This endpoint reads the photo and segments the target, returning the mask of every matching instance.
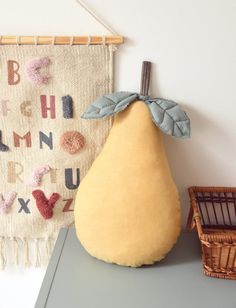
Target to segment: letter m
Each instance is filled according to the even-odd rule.
[[[32,143],[31,142],[31,134],[32,133],[28,132],[23,136],[19,136],[17,133],[13,132],[14,146],[16,147],[20,147],[20,140],[25,140],[26,147],[31,147]]]

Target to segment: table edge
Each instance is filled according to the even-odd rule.
[[[68,235],[69,227],[67,227],[61,229],[57,238],[54,249],[47,268],[37,299],[35,304],[35,308],[45,308],[50,294],[51,289],[56,273],[58,266],[64,247],[66,239]]]

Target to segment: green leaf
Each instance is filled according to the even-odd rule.
[[[114,92],[116,93],[109,94],[99,98],[92,103],[84,113],[81,117],[85,119],[96,119],[114,115],[119,112],[124,110],[128,105],[136,100],[143,100],[147,105],[151,113],[153,122],[165,133],[179,138],[183,138],[190,137],[191,128],[190,127],[190,120],[187,115],[180,107],[176,102],[169,100],[157,98],[151,99],[147,96],[143,96],[137,93],[129,92]]]
[[[116,93],[109,94],[99,98],[93,102],[83,114],[81,117],[85,119],[94,119],[101,118],[113,115],[123,110],[132,102],[136,100],[139,96],[140,95],[136,93],[126,92],[114,92]]]
[[[189,138],[191,133],[190,120],[187,115],[180,107],[176,102],[164,99],[153,99],[145,101],[151,113],[153,122],[165,133],[172,136],[180,138]]]

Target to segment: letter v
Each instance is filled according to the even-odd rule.
[[[0,212],[5,213],[7,213],[9,209],[12,205],[17,195],[17,193],[13,191],[9,192],[6,196],[3,196],[3,194],[0,194]]]

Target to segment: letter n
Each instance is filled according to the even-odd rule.
[[[31,133],[29,132],[26,133],[23,137],[18,135],[17,133],[13,132],[14,146],[16,147],[20,147],[20,140],[25,140],[26,146],[26,147],[30,147],[32,146],[31,139]]]
[[[43,143],[47,144],[47,145],[52,151],[53,147],[53,136],[51,131],[49,134],[49,136],[45,135],[44,133],[40,131],[39,134],[40,146],[41,150],[43,147]]]
[[[8,84],[11,85],[15,85],[19,83],[20,81],[20,75],[18,71],[19,71],[19,67],[20,67],[18,62],[13,60],[8,60],[7,64],[8,70]]]
[[[41,110],[43,119],[48,117],[48,111],[50,111],[50,118],[54,119],[56,118],[55,111],[55,96],[50,96],[50,102],[48,107],[47,103],[47,99],[46,95],[42,95],[40,96],[41,104]]]

